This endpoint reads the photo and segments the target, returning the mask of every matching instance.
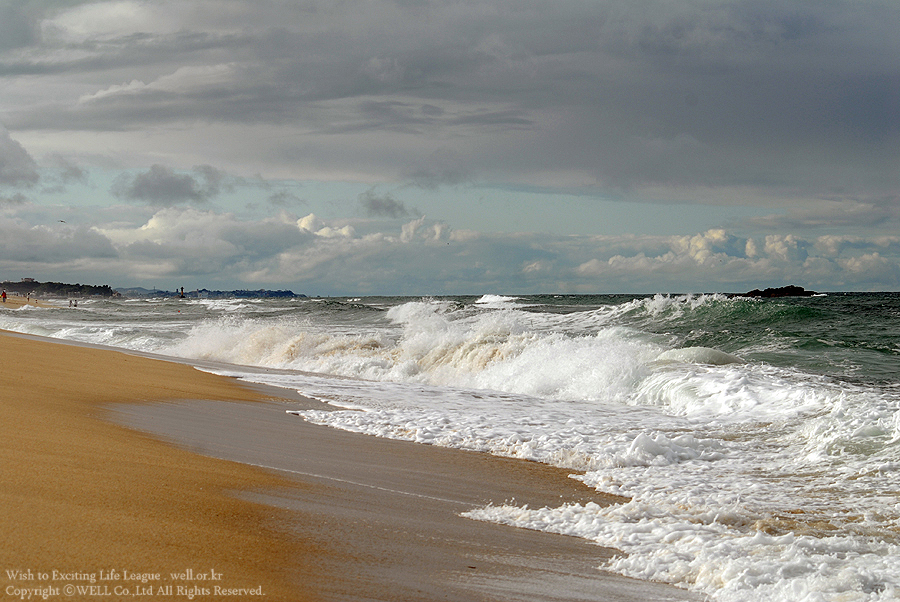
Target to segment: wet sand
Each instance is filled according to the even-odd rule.
[[[612,551],[582,540],[468,520],[458,513],[490,502],[556,506],[567,501],[615,502],[569,478],[566,471],[535,463],[366,436],[309,424],[284,410],[322,406],[283,389],[246,386],[181,363],[3,334],[0,391],[3,528],[8,543],[0,552],[4,569],[93,573],[109,570],[162,574],[163,585],[213,587],[211,581],[173,582],[170,572],[217,573],[223,588],[261,588],[268,600],[695,600],[680,589],[607,575],[596,568]],[[4,575],[4,588],[36,586]]]

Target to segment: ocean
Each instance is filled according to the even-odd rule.
[[[578,536],[625,552],[600,568],[628,576],[669,583],[724,601],[867,601],[900,599],[900,293],[834,293],[812,297],[771,299],[734,298],[723,295],[577,295],[325,298],[205,300],[201,299],[81,300],[78,307],[0,309],[0,329],[232,365],[221,373],[290,388],[330,404],[333,410],[296,412],[307,421],[345,430],[537,461],[571,469],[590,487],[630,498],[630,502],[605,508],[592,504],[540,509],[507,505],[471,509],[468,518]],[[242,366],[279,368],[269,373]]]

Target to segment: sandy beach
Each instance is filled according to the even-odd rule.
[[[47,307],[49,304],[38,299],[14,294],[8,294],[6,301],[3,303],[3,307],[7,309],[20,309],[26,305],[30,305],[36,307]]]
[[[20,598],[25,592],[49,587],[52,594],[78,600],[97,597],[187,600],[192,588],[203,599],[333,600],[680,600],[697,599],[676,588],[631,580],[601,572],[596,567],[614,551],[578,539],[471,521],[458,513],[491,502],[557,506],[568,501],[616,502],[568,477],[569,471],[525,461],[369,437],[309,424],[285,411],[317,404],[288,391],[246,385],[201,371],[187,364],[3,333],[0,337],[0,455],[4,467],[2,479],[4,599]]]
[[[119,353],[37,341],[6,335],[0,337],[2,379],[0,383],[0,452],[3,466],[2,507],[4,594],[11,600],[10,589],[91,585],[134,588],[148,584],[126,579],[124,573],[160,575],[162,579],[148,583],[171,585],[170,572],[216,570],[226,587],[261,588],[273,599],[317,599],[299,585],[303,562],[317,551],[284,529],[285,513],[237,499],[234,492],[288,487],[292,485],[263,471],[186,452],[104,421],[105,407],[112,403],[157,401],[190,398],[251,401],[261,397],[223,380],[184,365],[143,359]],[[116,571],[122,578],[100,581],[100,571]],[[10,578],[9,571],[21,571],[34,579]],[[53,578],[55,572],[84,579]],[[198,580],[181,586],[207,586]]]

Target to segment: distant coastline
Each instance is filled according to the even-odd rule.
[[[140,287],[115,289],[121,296],[129,298],[182,298],[199,299],[256,298],[305,298],[307,295],[296,293],[290,290],[269,290],[265,289],[251,290],[240,289],[234,290],[223,290],[195,289],[190,291],[181,289],[172,291],[168,291],[156,289],[147,289]]]
[[[251,290],[219,290],[197,289],[190,291],[181,289],[172,291],[136,287],[115,289],[109,285],[72,284],[56,282],[42,282],[28,278],[17,281],[8,281],[0,282],[0,287],[9,293],[34,297],[76,297],[80,298],[93,297],[110,298],[114,297],[135,298],[208,298],[212,299],[233,298],[305,298],[306,295],[287,290],[269,290],[265,289]]]
[[[56,282],[41,282],[28,278],[17,281],[8,281],[0,282],[0,287],[11,293],[36,297],[88,297],[161,298],[217,299],[240,298],[307,298],[306,294],[296,293],[291,290],[246,289],[224,290],[197,289],[187,290],[181,288],[174,290],[149,289],[141,287],[124,287],[114,288],[109,285],[72,284]],[[794,285],[789,285],[775,288],[755,289],[745,293],[733,293],[728,295],[734,297],[769,298],[814,296],[820,294]]]

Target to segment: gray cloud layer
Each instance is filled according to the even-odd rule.
[[[369,290],[392,285],[415,292],[509,290],[668,290],[746,288],[789,281],[821,288],[899,288],[896,232],[900,216],[900,4],[892,0],[809,2],[797,0],[706,1],[560,0],[416,1],[140,0],[0,2],[0,124],[0,192],[0,211],[6,234],[29,242],[0,262],[3,269],[49,269],[58,262],[84,273],[177,277],[181,275],[287,285],[294,281],[336,292],[347,281]],[[559,195],[619,200],[651,216],[655,202],[753,208],[722,229],[667,236],[569,237],[476,233],[427,220],[403,192],[453,190],[444,207],[477,209],[479,190],[542,193],[551,205]],[[344,218],[236,218],[215,205],[233,186],[258,176],[261,181],[349,181],[363,183],[370,192],[333,200],[347,212]],[[41,208],[40,194],[88,184],[91,170],[119,170],[110,190],[115,199],[131,202],[131,214],[97,211],[74,230],[47,227],[56,208]],[[286,210],[309,201],[288,188],[269,190],[265,206]],[[561,202],[547,211],[567,211]]]
[[[862,182],[882,193],[900,183],[895,170],[885,169],[900,151],[900,43],[896,34],[900,8],[895,2],[624,2],[374,2],[338,6],[327,2],[191,2],[85,4],[67,12],[44,10],[40,44],[27,46],[34,36],[6,32],[4,47],[29,47],[29,52],[7,52],[0,62],[0,76],[65,74],[95,81],[93,89],[5,111],[9,129],[126,131],[187,122],[281,125],[306,135],[337,168],[401,178],[447,171],[444,156],[454,154],[454,171],[479,180],[535,183],[535,170],[548,182],[585,183],[621,191],[644,185],[798,187],[812,194],[860,192]],[[283,139],[265,150],[273,162],[313,161],[305,144]],[[370,143],[377,133],[380,151],[391,143],[390,157],[380,157]],[[7,9],[19,21],[34,19],[34,11]]]

